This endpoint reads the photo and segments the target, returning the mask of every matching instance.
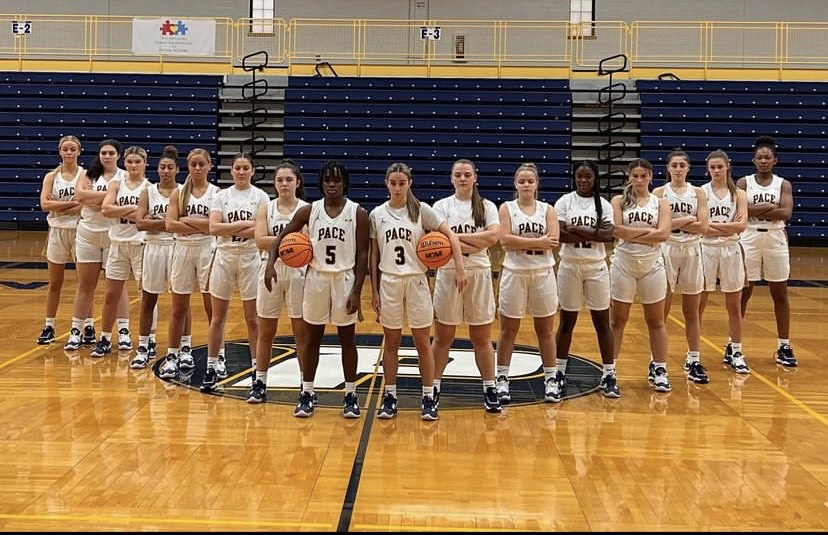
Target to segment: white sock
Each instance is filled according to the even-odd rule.
[[[116,318],[117,327],[120,332],[121,329],[125,329],[129,330],[129,318]]]
[[[603,364],[603,372],[602,376],[606,376],[610,374],[615,374],[616,370],[616,366],[613,362],[613,364]]]
[[[180,343],[181,347],[188,346],[192,347],[191,346],[191,335],[185,335],[181,337]]]
[[[778,347],[782,347],[784,345],[790,345],[790,341],[789,339],[785,339],[779,338],[778,341]],[[48,318],[47,320],[47,325],[48,323]]]
[[[396,400],[397,396],[397,386],[398,385],[395,384],[391,385],[386,385],[385,387],[385,391],[387,394],[391,394]]]
[[[51,318],[45,318],[45,326],[54,328],[55,326],[55,318],[53,317]]]
[[[688,351],[687,354],[686,358],[686,362],[691,363],[700,361],[700,352],[698,351]]]
[[[509,375],[509,370],[510,366],[508,365],[497,365],[496,370],[497,368],[496,374],[499,378],[499,376],[503,376],[508,377]]]
[[[355,393],[355,382],[350,382],[346,381],[345,384],[345,388],[346,394],[349,393]]]
[[[302,384],[302,391],[305,392],[309,392],[307,393],[313,394],[314,390],[314,382],[312,381],[303,381]]]
[[[423,397],[433,398],[433,385],[431,386],[427,386],[423,385],[422,389]]]
[[[547,380],[550,378],[555,378],[556,376],[557,370],[557,366],[552,366],[548,367],[543,365],[544,379]]]
[[[568,358],[557,358],[556,366],[558,371],[565,375],[567,367],[568,362]]]
[[[268,370],[262,371],[258,371],[257,369],[256,374],[256,380],[261,382],[266,385],[267,383]]]

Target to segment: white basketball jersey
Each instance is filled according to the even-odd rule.
[[[664,198],[670,206],[671,212],[671,217],[674,219],[686,216],[698,216],[698,199],[696,193],[696,188],[689,184],[687,184],[685,192],[680,195],[676,193],[672,187],[671,183],[667,182],[664,186]],[[700,234],[685,232],[681,230],[676,230],[671,232],[668,242],[675,243],[684,243],[699,240]]]
[[[215,196],[211,210],[222,214],[222,222],[227,223],[242,221],[255,221],[256,214],[260,205],[269,203],[269,198],[266,193],[257,187],[252,185],[242,191],[234,185],[219,191]],[[227,249],[254,253],[257,249],[254,238],[222,235],[217,237],[217,248],[222,249]]]
[[[147,186],[148,202],[148,209],[147,214],[154,219],[164,219],[166,215],[169,205],[169,197],[164,197],[159,190],[159,184],[151,184]],[[149,243],[168,242],[173,241],[173,235],[165,230],[161,230],[153,233],[145,233],[145,242]],[[181,185],[179,183],[177,186],[180,194]]]
[[[461,200],[454,195],[435,201],[434,209],[438,214],[456,234],[465,234],[485,231],[489,226],[499,223],[497,209],[493,202],[487,199],[483,199],[484,209],[484,225],[480,227],[476,226],[472,214],[472,205],[471,200]],[[489,268],[491,263],[486,249],[464,256],[464,267],[469,268]],[[454,269],[454,260],[452,259],[443,267],[447,269]]]
[[[562,196],[555,204],[555,208],[559,221],[563,222],[569,227],[575,227],[594,230],[600,227],[604,222],[613,224],[613,208],[609,201],[600,196],[600,202],[602,209],[601,219],[599,223],[594,197],[583,197],[573,191]],[[606,250],[605,243],[596,241],[585,241],[574,243],[563,243],[560,252],[560,258],[579,263],[588,263],[606,259]]]
[[[533,214],[529,215],[522,211],[517,200],[512,200],[505,203],[510,215],[511,225],[511,233],[516,236],[530,238],[544,236],[548,231],[546,219],[549,207],[548,203],[535,200],[535,210]],[[503,266],[513,270],[525,270],[554,267],[555,263],[554,255],[550,249],[531,250],[527,249],[507,250],[504,255]]]
[[[140,243],[143,239],[144,235],[143,231],[138,230],[136,223],[124,218],[116,219],[109,231],[110,241],[136,243]],[[142,193],[150,183],[145,177],[137,184],[131,187],[125,177],[120,183],[117,195],[116,194],[115,204],[120,207],[127,206],[137,206]]]
[[[781,201],[781,190],[784,179],[774,174],[771,183],[766,186],[759,185],[754,174],[745,177],[747,202],[748,207],[758,204],[769,203],[779,205]],[[786,228],[784,220],[765,220],[754,217],[749,217],[747,224],[748,228],[759,228],[775,230]]]
[[[108,231],[110,227],[114,224],[114,220],[103,216],[99,207],[95,207],[83,206],[81,210],[81,219],[78,224],[91,231],[99,232]],[[97,178],[92,184],[92,190],[98,192],[106,192],[110,183],[123,180],[126,176],[126,171],[122,169],[118,168],[111,178],[106,179],[103,175]]]
[[[67,180],[59,168],[54,174],[52,185],[52,199],[60,201],[69,201],[73,200],[78,178],[83,171],[83,167],[78,167],[76,174],[72,178]],[[52,228],[76,228],[80,217],[79,213],[70,215],[47,212],[47,219],[48,225]]]
[[[284,214],[279,211],[279,197],[269,201],[267,213],[267,230],[269,236],[276,236],[280,234],[291,220],[300,208],[309,204],[301,199],[297,199],[297,203],[294,209],[288,214]],[[267,260],[269,253],[263,250],[261,254],[263,260]],[[277,260],[278,265],[283,265],[280,259]]]
[[[708,223],[727,223],[733,221],[736,214],[736,197],[728,191],[724,199],[719,199],[712,189],[711,182],[701,186],[707,198],[708,208]],[[702,237],[700,242],[710,245],[720,244],[738,241],[739,234],[734,234],[729,236]]]
[[[398,275],[421,274],[427,272],[427,267],[419,261],[416,252],[417,243],[425,233],[427,229],[432,230],[440,226],[443,221],[437,213],[429,206],[424,203],[420,203],[420,212],[418,221],[411,221],[407,207],[393,208],[386,202],[372,210],[370,217],[370,238],[377,240],[380,253],[379,268],[381,272]]]
[[[187,217],[208,219],[215,195],[221,190],[215,184],[209,183],[201,197],[197,197],[191,192],[187,203],[185,212],[178,214],[182,217]],[[176,241],[183,242],[206,242],[212,240],[212,236],[205,233],[196,233],[192,234],[174,234]]]
[[[648,201],[642,206],[635,204],[631,207],[622,208],[622,225],[634,228],[658,228],[659,206],[660,199],[650,192]],[[628,242],[622,239],[620,239],[615,250],[634,256],[645,258],[659,253],[661,249],[661,244],[644,244]]]
[[[339,272],[353,269],[356,261],[356,244],[357,214],[358,204],[348,199],[341,211],[336,217],[332,218],[327,214],[324,205],[324,198],[313,202],[308,226],[310,238],[313,245],[313,257],[310,266],[321,272]]]

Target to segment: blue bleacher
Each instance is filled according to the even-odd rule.
[[[737,178],[755,172],[752,161],[754,140],[761,135],[771,135],[776,142],[779,161],[774,173],[791,180],[794,197],[794,211],[789,226],[789,236],[807,241],[824,239],[828,226],[822,214],[825,210],[828,191],[828,156],[826,134],[828,130],[828,83],[810,82],[728,82],[657,80],[638,80],[637,85],[641,98],[641,156],[652,161],[663,176],[666,155],[675,147],[682,146],[691,158],[691,179],[695,183],[703,183],[705,157],[714,149],[724,149],[731,159],[733,177]]]
[[[174,144],[183,155],[194,147],[204,147],[212,152],[216,150],[220,76],[183,75],[57,73],[0,72],[0,222],[40,223],[46,220],[39,206],[40,188],[44,175],[60,163],[56,142],[64,135],[75,135],[83,144],[81,165],[88,166],[100,141],[109,138],[119,139],[124,148],[136,144],[149,151],[151,167],[165,145]]]
[[[498,203],[513,198],[513,172],[521,162],[534,161],[540,168],[542,194],[556,198],[569,188],[572,100],[567,80],[428,79],[412,78],[387,79],[373,78],[290,78],[286,92],[284,154],[301,162],[307,176],[313,176],[327,159],[337,159],[346,164],[351,172],[350,196],[370,209],[387,199],[387,191],[383,181],[386,168],[392,162],[405,162],[412,167],[415,194],[429,203],[453,192],[449,176],[452,163],[461,157],[474,161],[478,170],[478,192]]]

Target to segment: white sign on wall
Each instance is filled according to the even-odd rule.
[[[173,17],[159,19],[137,18],[133,19],[132,50],[137,55],[206,55],[211,56],[215,54],[215,38],[216,24],[215,20],[206,20],[182,19]]]

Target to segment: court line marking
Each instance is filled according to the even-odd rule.
[[[806,413],[827,427],[828,427],[828,417],[824,416],[810,407],[804,402],[763,375],[754,369],[751,369],[750,376],[754,377],[798,407]],[[721,347],[702,335],[700,340],[718,352],[721,352]],[[672,314],[668,314],[668,318],[683,329],[686,328],[685,324]]]
[[[263,526],[280,528],[293,527],[300,529],[305,528],[330,529],[334,526],[329,523],[288,522],[263,520],[259,521],[239,519],[210,519],[172,518],[99,515],[71,515],[61,514],[57,515],[47,514],[40,515],[34,514],[0,514],[0,520],[25,520],[30,521],[37,520],[60,521],[87,522],[113,524],[155,524],[174,525],[178,524],[208,526],[225,526],[229,527],[240,526],[259,527]]]

